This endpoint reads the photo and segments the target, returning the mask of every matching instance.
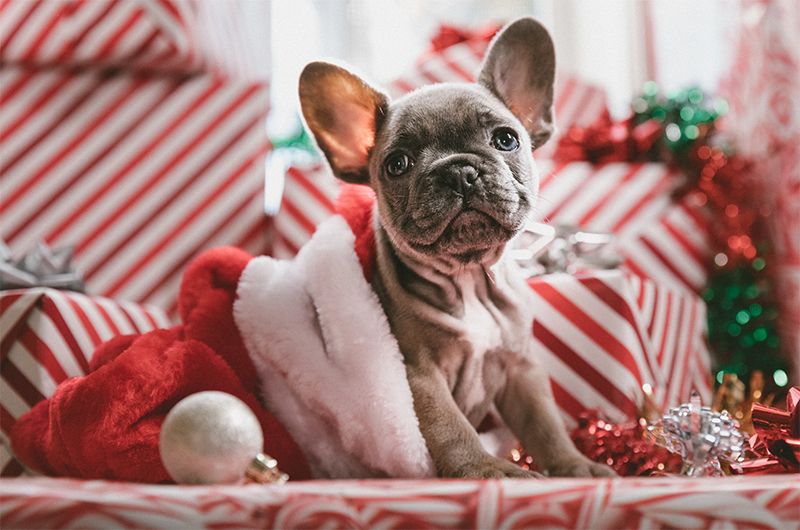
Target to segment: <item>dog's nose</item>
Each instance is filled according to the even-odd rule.
[[[473,187],[478,178],[479,174],[478,170],[473,165],[466,163],[449,164],[444,170],[444,175],[447,185],[459,194],[466,197]]]

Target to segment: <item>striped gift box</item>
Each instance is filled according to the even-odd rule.
[[[165,313],[157,308],[46,288],[34,288],[0,292],[0,416],[2,423],[0,430],[0,474],[7,476],[19,475],[22,471],[21,464],[13,458],[8,449],[9,433],[16,420],[39,401],[53,394],[57,385],[66,379],[87,373],[91,357],[97,346],[115,336],[143,332],[169,326],[169,321]]]
[[[389,95],[396,97],[428,84],[440,82],[475,82],[480,66],[489,43],[489,39],[473,39],[446,48],[438,52],[425,55],[415,68],[393,81],[389,86]],[[594,123],[607,112],[607,95],[602,88],[591,84],[571,75],[558,73],[554,90],[555,99],[554,104],[557,129],[553,137],[547,144],[537,151],[537,156],[545,158],[551,156],[556,144],[559,131],[565,131],[574,126],[586,127]]]
[[[706,404],[711,400],[710,359],[703,338],[705,307],[701,299],[691,294],[670,289],[662,285],[617,270],[585,272],[576,276],[560,273],[537,277],[529,281],[535,298],[533,336],[551,377],[551,384],[563,417],[570,428],[575,427],[580,414],[587,410],[600,410],[613,422],[639,417],[644,398],[643,385],[651,385],[655,404],[662,407],[675,405],[687,401],[692,389],[697,390]]]
[[[0,517],[8,528],[439,528],[517,529],[522,528],[646,528],[651,530],[721,528],[728,530],[751,529],[800,530],[797,513],[800,496],[796,475],[773,475],[729,478],[651,477],[616,479],[553,478],[545,480],[400,480],[294,481],[281,485],[211,485],[183,486],[41,478],[25,478],[0,483]]]
[[[615,248],[625,260],[625,265],[637,274],[674,287],[696,292],[703,288],[707,279],[706,265],[709,259],[711,244],[706,217],[703,210],[690,197],[674,203],[670,193],[678,179],[676,174],[664,164],[652,163],[613,163],[598,165],[582,162],[562,164],[546,161],[539,163],[541,176],[538,206],[541,219],[551,223],[576,225],[587,229],[615,234]]]
[[[0,5],[0,57],[3,62],[45,65],[88,64],[95,66],[115,66],[155,68],[172,71],[196,71],[204,64],[191,30],[196,18],[196,5],[192,2],[164,0],[4,0]]]
[[[666,165],[653,163],[612,163],[599,166],[581,162],[562,164],[544,161],[538,163],[541,176],[537,213],[540,218],[551,223],[576,225],[587,229],[612,233],[616,235],[615,247],[629,269],[642,276],[678,289],[698,292],[706,283],[706,265],[710,252],[710,240],[704,211],[690,197],[675,203],[669,195],[677,177]],[[273,254],[279,257],[291,257],[309,239],[317,224],[333,213],[338,184],[325,164],[315,163],[293,168],[287,172],[281,210],[274,219],[275,239]]]
[[[268,106],[266,84],[203,76],[182,79],[130,74],[106,74],[95,70],[79,73],[58,70],[42,71],[16,67],[0,68],[0,104],[0,181],[3,191],[0,201],[0,237],[19,255],[41,240],[53,246],[75,245],[75,266],[85,274],[88,290],[99,295],[155,304],[174,314],[177,290],[184,266],[191,257],[207,247],[232,244],[259,255],[267,249],[267,220],[263,212],[264,158],[269,146],[264,124]]]
[[[272,228],[274,233],[272,255],[281,258],[289,258],[295,255],[306,241],[308,241],[318,225],[334,213],[334,203],[339,191],[339,182],[332,174],[327,166],[321,163],[312,163],[303,167],[295,166],[289,167],[285,175],[283,193],[281,199],[280,210],[273,220]]]

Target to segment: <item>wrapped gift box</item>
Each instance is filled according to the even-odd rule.
[[[549,372],[555,397],[567,426],[574,427],[583,411],[598,410],[611,421],[619,423],[640,417],[644,405],[644,385],[649,385],[654,406],[663,408],[687,401],[692,390],[697,390],[705,403],[711,403],[710,358],[704,342],[705,304],[697,296],[617,270],[587,271],[574,275],[558,273],[534,277],[529,282],[535,297],[533,335],[543,362]]]
[[[3,22],[0,26],[0,60],[5,62],[47,65],[90,64],[97,66],[120,66],[189,71],[197,70],[202,64],[202,58],[191,28],[195,22],[197,7],[195,3],[167,0],[93,0],[89,1],[47,0],[8,0],[2,4]]]
[[[284,180],[279,213],[274,216],[272,227],[274,234],[272,253],[275,257],[289,258],[295,255],[306,241],[308,241],[318,225],[334,213],[334,203],[339,192],[340,183],[330,172],[327,166],[322,163],[317,162],[301,166],[292,166],[288,168]]]
[[[267,219],[263,212],[264,158],[269,146],[264,125],[268,106],[267,83],[234,80],[207,75],[185,78],[99,71],[31,70],[21,66],[0,68],[3,108],[0,120],[0,171],[3,193],[0,197],[1,236],[16,254],[22,254],[41,239],[53,246],[75,245],[75,266],[84,273],[89,293],[155,304],[173,311],[180,277],[188,260],[202,249],[226,244],[239,246],[257,255],[265,252]]]
[[[263,29],[269,27],[270,7],[264,3],[245,0],[226,0],[222,2],[204,2],[192,0],[5,0],[0,7],[0,63],[43,68],[61,67],[120,68],[129,71],[146,71],[172,75],[204,72],[248,79],[268,79],[270,75],[269,39]]]
[[[8,434],[17,419],[39,401],[51,395],[59,383],[68,378],[83,375],[88,371],[89,361],[97,346],[115,336],[143,332],[169,326],[169,320],[164,312],[158,308],[46,288],[0,291],[0,353],[2,360],[0,372],[0,412],[2,419],[0,438],[0,468],[3,475],[18,475],[23,469],[13,458],[8,449]]]
[[[558,163],[544,161],[539,163],[541,177],[538,207],[542,219],[554,224],[568,224],[595,231],[612,233],[615,237],[614,248],[625,260],[625,265],[634,272],[657,282],[692,291],[699,291],[705,285],[707,277],[706,268],[710,253],[710,237],[703,210],[688,197],[677,202],[673,200],[671,193],[678,179],[674,171],[662,163],[610,163],[598,165],[582,162]]]
[[[273,485],[193,486],[158,486],[58,479],[19,479],[0,483],[0,516],[6,526],[17,528],[99,528],[111,526],[122,528],[480,528],[719,528],[734,529],[757,528],[789,530],[799,528],[797,513],[800,496],[795,477],[786,475],[742,478],[554,479],[543,480],[315,481]]]

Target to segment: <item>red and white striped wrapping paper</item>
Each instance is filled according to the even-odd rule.
[[[797,512],[800,496],[795,477],[786,475],[727,478],[685,478],[565,479],[531,480],[313,481],[273,485],[198,486],[162,486],[60,479],[28,478],[0,482],[0,516],[8,528],[435,528],[611,528],[764,529],[797,530],[800,526]]]
[[[613,163],[598,165],[582,162],[562,164],[546,161],[538,163],[541,175],[539,197],[537,204],[541,219],[549,223],[569,224],[592,230],[615,234],[615,248],[625,260],[625,266],[640,275],[676,288],[698,291],[705,286],[707,278],[706,265],[709,258],[711,245],[705,213],[688,198],[674,203],[670,193],[679,179],[672,169],[660,163]]]
[[[538,217],[550,223],[571,224],[594,230],[612,233],[616,236],[615,247],[624,259],[627,267],[640,275],[675,288],[697,292],[706,284],[706,263],[709,256],[710,242],[704,212],[688,198],[675,204],[669,193],[677,179],[667,165],[652,163],[612,163],[599,166],[581,162],[562,164],[544,161],[538,163],[541,176],[539,198],[536,205]],[[290,257],[309,239],[317,224],[332,214],[334,201],[338,191],[338,184],[325,164],[316,163],[301,167],[293,167],[287,172],[281,210],[274,218],[275,239],[274,254],[279,257]]]
[[[196,22],[197,6],[194,2],[165,0],[4,0],[0,6],[0,62],[45,65],[61,65],[123,66],[127,68],[143,68],[185,72],[196,71],[205,64],[192,28]]]
[[[711,400],[710,359],[704,341],[705,307],[701,299],[691,294],[676,291],[618,270],[584,272],[578,275],[559,273],[535,277],[529,281],[535,298],[533,336],[550,375],[552,388],[563,418],[570,428],[576,426],[580,414],[587,410],[599,410],[614,423],[639,417],[644,397],[642,386],[648,383],[652,389],[654,402],[661,407],[672,406],[688,401],[692,389],[697,389],[706,404]]]
[[[316,230],[316,226],[333,214],[335,208],[334,204],[340,188],[339,182],[324,163],[312,163],[309,165],[289,167],[285,176],[283,193],[281,198],[280,211],[274,216],[272,227],[274,234],[272,255],[281,258],[289,258],[295,255]]]
[[[737,151],[753,161],[760,177],[760,204],[772,212],[769,223],[777,288],[782,294],[779,298],[781,309],[780,325],[784,351],[793,365],[795,383],[800,379],[800,75],[800,11],[795,0],[744,0],[740,3],[741,21],[737,33],[739,42],[731,71],[721,85],[723,95],[730,102],[730,111],[721,124],[723,131],[734,139]]]
[[[83,375],[88,371],[89,361],[97,346],[115,336],[144,332],[170,325],[166,314],[158,308],[46,288],[0,291],[0,417],[2,424],[0,431],[0,474],[7,476],[20,474],[23,468],[11,455],[8,448],[9,433],[16,420],[41,400],[52,395],[57,385],[68,378]]]
[[[426,54],[413,69],[395,80],[389,86],[390,95],[397,97],[425,85],[440,82],[475,82],[482,60],[489,43],[488,39],[475,38],[446,48],[438,52]],[[559,73],[555,84],[555,118],[557,129],[553,137],[547,144],[537,151],[539,157],[550,157],[556,145],[559,131],[565,131],[572,126],[584,127],[590,125],[607,112],[607,95],[602,88],[588,83],[572,75]]]
[[[258,255],[267,249],[267,219],[263,212],[264,158],[269,146],[264,123],[269,104],[265,83],[236,81],[207,75],[182,79],[122,73],[111,75],[94,70],[76,74],[60,70],[40,71],[9,67],[0,69],[1,101],[0,123],[0,237],[19,255],[42,239],[52,246],[75,245],[75,266],[85,274],[89,293],[154,304],[174,312],[177,290],[185,264],[202,249],[222,245],[236,245]]]

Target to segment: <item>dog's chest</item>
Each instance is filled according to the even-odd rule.
[[[479,291],[486,290],[478,285],[473,275],[469,275],[459,281],[463,306],[463,315],[461,319],[461,336],[470,343],[477,357],[483,357],[487,351],[495,350],[502,345],[502,318],[498,319],[489,308],[489,302],[485,296],[480,296]]]
[[[458,332],[460,347],[456,349],[456,359],[452,359],[451,371],[453,396],[460,409],[466,414],[471,421],[479,421],[493,401],[494,397],[505,382],[503,366],[508,350],[505,343],[514,323],[503,312],[499,311],[486,294],[486,285],[480,285],[481,280],[470,276],[459,280],[459,285],[461,290],[463,309]]]

